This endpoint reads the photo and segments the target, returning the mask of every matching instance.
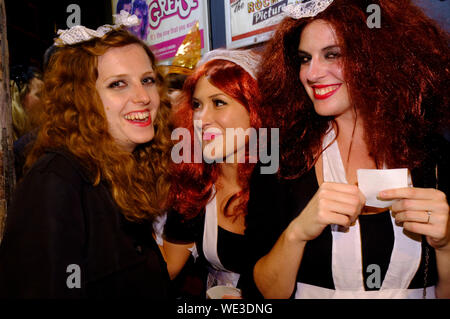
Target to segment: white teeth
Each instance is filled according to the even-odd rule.
[[[213,127],[212,128],[208,128],[202,133],[207,134],[212,134],[217,135],[222,134],[222,131],[220,129]]]
[[[324,95],[332,91],[336,90],[339,86],[337,85],[333,86],[331,86],[324,88],[321,89],[315,88],[314,89],[316,95]]]
[[[150,115],[150,112],[138,112],[136,113],[130,113],[125,115],[124,118],[127,120],[132,120],[130,121],[139,120],[147,120]]]

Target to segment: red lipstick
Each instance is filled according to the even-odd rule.
[[[216,135],[214,133],[210,133],[206,132],[208,133],[204,133],[203,138],[205,140],[212,140],[214,139]]]
[[[328,85],[312,85],[313,90],[314,98],[317,99],[321,100],[326,99],[333,95],[341,86],[343,84],[332,84]],[[334,88],[331,90],[326,90],[329,88]]]
[[[147,120],[144,122],[142,122],[132,121],[132,124],[135,125],[142,127],[144,127],[149,126],[152,122],[151,116],[149,116]]]

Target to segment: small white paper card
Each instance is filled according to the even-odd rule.
[[[358,186],[359,188],[366,198],[366,206],[369,206],[381,208],[385,208],[389,207],[393,204],[393,200],[386,201],[377,199],[378,193],[383,190],[399,188],[408,187],[408,168],[401,168],[399,169],[358,169],[357,172]]]

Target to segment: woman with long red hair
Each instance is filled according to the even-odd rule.
[[[448,142],[443,137],[444,130],[449,128],[449,111],[448,96],[449,62],[448,36],[410,0],[381,0],[368,2],[356,0],[313,0],[303,3],[290,5],[283,9],[286,15],[265,50],[258,80],[262,96],[261,115],[263,126],[280,128],[280,145],[281,165],[277,176],[256,174],[251,182],[247,234],[253,255],[249,275],[253,278],[259,293],[268,298],[408,298],[435,297],[448,298],[450,294],[450,245],[448,193]],[[378,189],[373,197],[364,190],[361,169],[367,169],[383,182],[381,175],[402,172],[401,185]],[[370,3],[381,24],[373,27],[366,12]],[[379,182],[369,181],[368,185],[377,189]],[[400,172],[387,169],[406,168]],[[406,169],[412,174],[409,181]]]
[[[250,139],[249,130],[260,128],[260,123],[257,111],[259,96],[255,75],[260,56],[251,50],[227,50],[219,49],[210,52],[201,60],[193,74],[188,77],[184,85],[179,109],[175,115],[175,127],[187,129],[186,140],[189,150],[185,149],[190,155],[178,164],[173,164],[171,192],[169,198],[173,211],[169,212],[164,234],[164,249],[169,272],[172,278],[180,272],[190,255],[190,249],[195,242],[200,261],[208,266],[208,279],[207,288],[218,285],[232,285],[236,288],[246,252],[244,235],[246,209],[248,198],[248,181],[256,160],[249,149]],[[196,142],[201,153],[196,153]],[[229,135],[236,131],[236,136]]]

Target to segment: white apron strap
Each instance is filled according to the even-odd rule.
[[[421,243],[422,239],[421,235],[406,231],[401,225],[397,225],[391,212],[391,218],[393,226],[395,240],[389,266],[381,288],[381,290],[387,289],[400,288],[407,289],[418,269],[420,265],[422,249]],[[408,175],[408,183],[411,188],[412,186],[411,175]]]
[[[419,266],[421,258],[421,236],[407,232],[400,226],[395,224],[395,219],[391,216],[394,232],[394,244],[389,266],[381,288],[377,291],[364,291],[362,262],[361,239],[359,220],[347,229],[336,225],[332,225],[332,272],[336,291],[297,282],[296,298],[312,298],[316,297],[323,298],[421,298],[423,289],[407,289]],[[323,153],[323,174],[325,182],[332,182],[347,183],[345,172],[337,142],[335,140]],[[325,137],[323,143],[325,149],[335,138],[335,133],[332,128]],[[434,287],[428,287],[427,292],[430,297],[434,297]]]
[[[331,225],[332,233],[332,270],[333,278],[336,290],[355,290],[360,291],[364,290],[362,267],[361,242],[359,220],[356,221],[355,225],[346,228],[336,225]],[[328,146],[324,151],[322,155],[323,161],[323,174],[324,182],[328,182],[347,183],[345,172],[337,142],[335,139],[335,133],[332,128],[324,138],[323,143],[324,148]]]
[[[216,195],[207,203],[205,210],[205,218],[203,240],[203,251],[206,259],[215,269],[220,270],[225,270],[220,261],[218,257],[217,250],[218,226],[217,216],[217,212]]]
[[[389,289],[377,291],[350,291],[338,290],[340,291],[320,287],[302,283],[297,283],[297,288],[295,296],[296,299],[422,299],[423,288],[413,289]],[[435,286],[426,287],[427,297],[432,299],[436,298],[435,293]]]
[[[203,239],[203,250],[205,257],[209,264],[207,283],[207,289],[217,285],[224,285],[236,287],[240,275],[229,271],[222,265],[218,256],[217,250],[218,228],[217,210],[216,195],[207,203],[205,210],[205,219]],[[215,192],[214,188],[212,192]]]

